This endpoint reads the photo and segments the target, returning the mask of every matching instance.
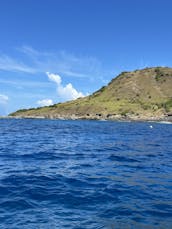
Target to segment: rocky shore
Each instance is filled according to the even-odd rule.
[[[159,116],[153,116],[135,115],[129,115],[111,114],[106,115],[96,114],[89,114],[83,115],[73,114],[71,115],[46,115],[40,116],[24,115],[12,116],[8,116],[8,118],[14,118],[18,119],[22,118],[29,119],[48,119],[67,120],[97,120],[104,121],[102,120],[111,121],[156,121],[163,122],[161,121],[168,122],[172,122],[172,114],[168,114]]]

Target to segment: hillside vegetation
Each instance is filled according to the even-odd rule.
[[[154,68],[147,68],[142,70],[138,70],[130,72],[123,72],[111,81],[108,85],[103,87],[91,95],[86,97],[75,100],[46,107],[24,110],[20,110],[14,113],[10,114],[10,116],[28,117],[63,118],[70,118],[75,119],[79,118],[94,119],[119,119],[123,118],[136,119],[157,119],[170,115],[172,111],[172,68],[162,67],[158,67]]]

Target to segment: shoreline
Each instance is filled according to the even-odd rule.
[[[55,120],[73,120],[73,121],[77,120],[94,121],[109,121],[126,122],[155,122],[167,124],[172,124],[172,117],[154,118],[156,117],[146,118],[136,118],[138,119],[130,118],[123,118],[125,117],[117,118],[95,118],[77,117],[55,117],[37,116],[3,116],[5,117],[0,117],[0,119],[38,119]]]

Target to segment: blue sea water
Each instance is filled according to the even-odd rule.
[[[27,119],[0,119],[0,229],[8,229],[52,229],[57,228],[82,229],[155,228],[172,228],[172,125],[153,123],[81,121],[38,120]]]

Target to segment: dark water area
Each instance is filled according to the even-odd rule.
[[[0,119],[0,229],[7,229],[35,229],[60,228],[79,229],[156,228],[172,229],[172,125],[152,123],[81,121],[36,120],[28,119],[22,120]]]

